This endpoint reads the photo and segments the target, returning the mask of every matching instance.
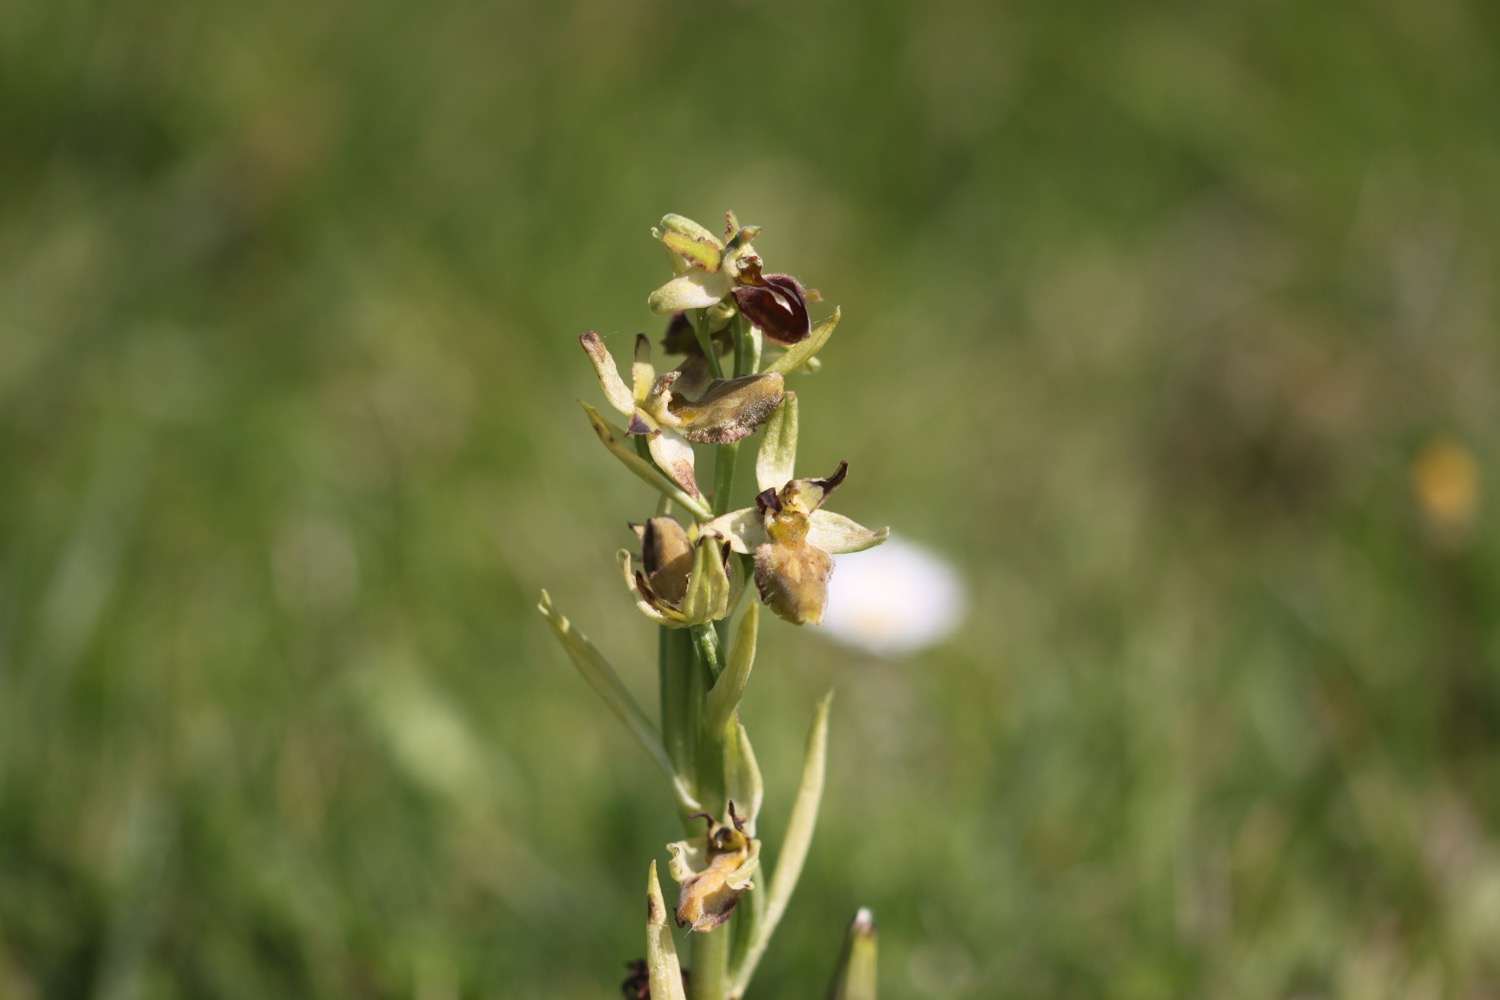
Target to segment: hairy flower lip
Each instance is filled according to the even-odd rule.
[[[786,346],[805,340],[811,333],[811,323],[805,289],[794,277],[783,274],[762,276],[759,282],[752,284],[741,283],[730,291],[742,313],[773,342]]]
[[[820,623],[826,602],[827,586],[834,567],[832,556],[870,548],[884,541],[890,529],[871,530],[844,516],[821,509],[828,496],[846,479],[847,463],[842,461],[833,474],[824,478],[792,479],[779,488],[769,487],[756,496],[754,506],[727,513],[702,525],[700,531],[724,538],[737,553],[754,555],[756,586],[764,602],[781,617],[795,624]]]

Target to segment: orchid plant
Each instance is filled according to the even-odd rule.
[[[743,996],[799,879],[812,836],[824,780],[830,693],[815,708],[796,797],[773,866],[765,863],[756,825],[764,794],[761,773],[738,709],[752,671],[760,618],[758,601],[745,599],[752,581],[760,602],[792,625],[821,623],[835,555],[873,547],[886,539],[889,529],[871,530],[823,507],[847,476],[846,462],[825,478],[795,478],[798,402],[786,380],[818,369],[818,353],[839,323],[839,310],[815,327],[808,308],[820,298],[790,275],[766,273],[752,243],[760,231],[727,214],[724,238],[681,216],[667,215],[652,233],[666,251],[674,276],[647,299],[652,312],[669,317],[661,348],[681,362],[658,374],[649,337],[636,336],[627,381],[600,336],[590,331],[580,338],[609,406],[626,421],[619,427],[586,402],[582,405],[599,440],[624,466],[658,493],[651,515],[631,526],[639,548],[618,553],[626,588],[640,612],[659,628],[659,724],[638,704],[607,660],[542,594],[540,608],[573,663],[669,780],[685,836],[667,846],[678,898],[669,919],[654,860],[648,864],[646,957],[631,965],[625,996],[663,1000],[729,1000]],[[829,995],[837,1000],[874,1000],[876,931],[868,911],[861,910],[850,927]],[[757,431],[756,492],[750,504],[734,508],[736,452]],[[697,447],[713,448],[714,480],[707,488],[698,479]],[[682,968],[671,922],[686,935],[690,966]]]

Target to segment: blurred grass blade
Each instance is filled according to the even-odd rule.
[[[732,997],[743,994],[796,886],[811,843],[825,779],[828,714],[833,695],[831,691],[818,703],[805,750],[802,777],[792,809],[785,837],[767,889],[766,910],[762,925],[732,973]]]
[[[594,645],[555,609],[547,592],[543,590],[539,607],[572,661],[587,682],[636,737],[646,751],[669,778],[676,780],[676,775],[657,730],[631,695],[612,667],[602,656]]]
[[[877,930],[870,909],[861,908],[849,926],[835,978],[828,994],[828,1000],[877,1000]]]
[[[649,462],[644,459],[625,443],[626,432],[608,421],[590,404],[580,401],[597,436],[610,452],[638,477],[681,506],[703,519],[708,519],[712,516],[709,507],[699,498],[691,496]]]
[[[727,666],[709,692],[706,700],[704,726],[707,731],[716,732],[728,725],[742,697],[752,669],[756,646],[758,630],[759,604],[751,601],[742,617],[734,639]]]
[[[654,1000],[686,1000],[680,964],[671,931],[667,923],[667,912],[657,875],[656,862],[652,861],[649,869],[648,888],[647,964],[649,973],[650,995]]]
[[[787,350],[775,361],[763,370],[768,372],[790,373],[810,360],[826,343],[830,337],[840,318],[840,310],[835,308],[834,313],[826,320],[812,331],[809,337]]]

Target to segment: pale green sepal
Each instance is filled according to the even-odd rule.
[[[660,220],[659,229],[653,228],[653,236],[675,250],[675,241],[684,241],[712,250],[715,258],[723,252],[724,244],[715,234],[695,221],[679,214],[669,213]]]
[[[756,830],[756,820],[763,801],[764,786],[761,771],[744,727],[737,717],[730,722],[731,732],[725,744],[725,787],[727,799],[735,804],[737,813],[742,818],[746,835],[754,838]]]
[[[683,603],[683,618],[689,624],[700,624],[720,619],[728,615],[731,588],[720,546],[715,539],[704,537],[695,546],[692,574]]]
[[[635,576],[632,553],[621,548],[617,553],[617,558],[621,566],[626,583],[639,610],[647,617],[658,624],[672,628],[682,628],[687,626],[679,617],[670,616],[653,605],[641,591]]]
[[[686,1000],[680,964],[672,934],[667,922],[667,911],[657,875],[655,860],[650,863],[647,889],[648,895],[647,962],[651,997],[663,1000]]]
[[[750,507],[727,513],[700,526],[700,532],[717,535],[730,543],[733,551],[743,555],[753,553],[757,547],[769,540],[764,524],[764,517],[756,507]]]
[[[596,434],[609,451],[637,476],[667,497],[701,518],[710,518],[713,514],[701,497],[692,496],[625,444],[626,434],[624,430],[610,423],[590,404],[580,401]],[[665,437],[665,433],[654,440]]]
[[[808,362],[826,343],[831,336],[840,318],[840,310],[835,308],[834,313],[826,320],[812,331],[808,338],[789,348],[774,362],[763,370],[769,372],[790,373]]]
[[[733,286],[733,279],[723,270],[711,273],[694,269],[672,279],[648,296],[648,307],[657,315],[666,315],[680,310],[703,309],[715,305],[729,294]]]
[[[709,236],[709,242],[680,232],[665,231],[661,233],[660,238],[664,245],[679,255],[691,266],[707,272],[719,271],[723,255],[719,241]]]
[[[752,602],[746,609],[737,628],[726,668],[707,695],[704,716],[705,732],[717,732],[730,723],[742,697],[752,669],[758,632],[759,605]]]
[[[539,607],[571,660],[587,682],[632,733],[663,772],[675,781],[676,775],[656,728],[633,698],[612,667],[586,637],[571,626],[570,622],[556,610],[547,592],[543,589]]]
[[[635,400],[630,390],[625,384],[619,373],[613,358],[605,347],[602,340],[597,333],[590,331],[580,336],[580,342],[591,360],[607,400],[612,407],[623,414],[629,414],[634,410]]]
[[[850,924],[843,947],[836,976],[828,994],[828,1000],[877,1000],[877,953],[878,935],[872,913],[868,908],[861,908]]]
[[[783,392],[781,402],[766,423],[762,444],[757,454],[756,469],[758,490],[774,489],[779,490],[793,479],[798,435],[798,404],[795,392],[788,390]]]
[[[873,530],[865,528],[846,516],[820,509],[810,515],[807,543],[835,555],[862,551],[878,545],[889,537],[889,527]]]
[[[830,690],[818,703],[805,750],[802,775],[783,843],[767,888],[766,911],[759,933],[750,943],[731,974],[731,996],[742,996],[796,886],[811,843],[825,780],[828,715],[833,694]]]

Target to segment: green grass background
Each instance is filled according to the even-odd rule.
[[[58,0],[0,7],[0,997],[607,997],[642,946],[644,866],[678,830],[655,772],[570,669],[533,608],[542,585],[649,698],[655,634],[626,600],[612,556],[651,501],[595,444],[574,400],[598,392],[575,336],[658,330],[643,301],[667,273],[647,230],[665,211],[759,223],[768,267],[797,274],[845,311],[822,374],[801,384],[804,468],[852,463],[839,510],[948,552],[971,588],[972,616],[949,645],[900,661],[875,661],[770,621],[744,713],[770,784],[763,828],[775,852],[814,698],[836,687],[830,786],[807,873],[752,996],[815,997],[855,906],[878,917],[885,997],[1479,997],[1500,994],[1500,575],[1493,490],[1499,441],[1500,7],[1479,0],[1185,3],[625,0],[265,3]],[[1464,448],[1479,474],[1473,519],[1440,531],[1415,498],[1413,465],[1434,440]]]

